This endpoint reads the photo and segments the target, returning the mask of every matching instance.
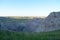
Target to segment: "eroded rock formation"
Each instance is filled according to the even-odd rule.
[[[56,30],[60,30],[60,12],[54,12],[50,13],[46,18],[34,18],[29,20],[24,23],[17,23],[13,20],[15,19],[8,18],[0,17],[0,30],[7,30],[19,32],[44,32]]]

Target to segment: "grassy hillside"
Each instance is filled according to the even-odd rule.
[[[26,34],[22,32],[20,33],[14,32],[4,31],[0,31],[0,40],[60,40],[60,30],[56,30],[58,31],[47,32],[41,33],[28,33]]]

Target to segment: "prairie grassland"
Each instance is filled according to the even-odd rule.
[[[60,30],[56,30],[58,31],[47,32],[37,33],[28,33],[26,34],[22,32],[16,33],[18,32],[14,32],[4,31],[0,31],[0,40],[60,40]]]

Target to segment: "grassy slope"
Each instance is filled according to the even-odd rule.
[[[31,33],[25,34],[21,32],[21,33],[12,32],[6,31],[0,31],[0,40],[60,40],[60,30],[56,31],[48,32],[44,33],[46,32],[42,33],[32,33],[34,34]]]

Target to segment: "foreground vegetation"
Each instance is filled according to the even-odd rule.
[[[60,30],[56,31],[49,32],[39,33],[27,33],[19,32],[21,33],[15,32],[4,31],[0,31],[0,40],[60,40]]]

